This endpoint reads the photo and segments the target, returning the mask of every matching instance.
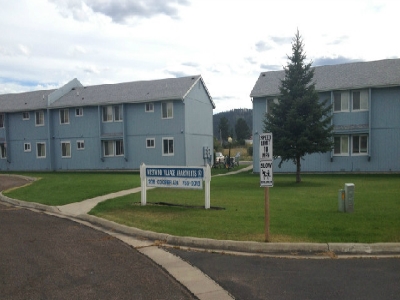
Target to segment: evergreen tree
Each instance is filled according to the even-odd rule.
[[[228,139],[229,133],[229,122],[227,118],[226,117],[222,117],[220,120],[218,128],[220,133],[220,136],[224,142],[225,141]]]
[[[285,75],[280,86],[280,95],[277,103],[271,103],[270,108],[270,112],[267,112],[264,122],[264,131],[273,133],[273,146],[274,156],[281,156],[279,168],[284,161],[292,161],[296,166],[296,182],[301,182],[301,161],[306,154],[318,153],[323,153],[331,150],[333,145],[332,142],[331,105],[328,105],[328,98],[320,103],[318,94],[315,89],[315,82],[313,82],[314,70],[311,66],[311,62],[307,64],[305,62],[306,56],[303,52],[303,42],[298,30],[292,44],[292,56],[287,56],[289,61],[287,66],[284,67]]]
[[[242,118],[239,118],[236,123],[235,126],[236,137],[238,141],[240,144],[244,144],[244,140],[250,137],[250,131],[249,126],[248,126],[246,121]]]

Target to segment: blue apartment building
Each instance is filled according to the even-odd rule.
[[[187,77],[91,86],[83,86],[77,79],[73,79],[59,89],[0,95],[0,171],[55,171],[78,170],[126,170],[139,169],[141,162],[150,165],[199,166],[212,163],[213,135],[213,111],[215,105],[201,75]]]

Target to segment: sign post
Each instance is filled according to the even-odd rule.
[[[269,226],[270,222],[269,213],[269,187],[273,187],[273,173],[272,169],[273,159],[273,142],[272,133],[264,133],[260,135],[260,146],[259,150],[260,166],[260,187],[264,187],[265,216],[265,241],[269,243]]]

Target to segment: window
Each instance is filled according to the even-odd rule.
[[[122,109],[122,105],[118,105],[114,106],[114,120],[117,121],[122,121],[123,119]]]
[[[117,140],[116,142],[115,140],[116,156],[122,156],[124,155],[124,151],[123,140]]]
[[[61,146],[62,156],[64,158],[70,158],[71,156],[71,146],[70,142],[61,142]]]
[[[76,108],[75,111],[75,116],[79,117],[82,116],[83,116],[83,108]]]
[[[364,155],[368,153],[368,136],[366,135],[353,135],[352,140],[352,152],[353,154],[357,154]]]
[[[155,139],[153,138],[150,138],[146,139],[146,148],[155,148]]]
[[[349,151],[349,139],[347,135],[342,135],[344,136],[335,136],[334,139],[334,155],[340,156],[341,155],[343,156],[348,155]]]
[[[360,110],[368,110],[368,90],[362,90],[360,91],[354,91],[352,92],[353,108],[351,108],[355,111]]]
[[[112,110],[112,106],[106,106],[104,107],[103,108],[103,122],[112,122],[113,120]]]
[[[345,91],[341,92],[334,92],[334,112],[349,111],[349,93],[348,91]]]
[[[173,138],[163,138],[163,156],[170,156],[174,155],[174,142]]]
[[[69,109],[60,109],[60,124],[69,124]]]
[[[146,103],[145,106],[145,112],[154,112],[154,104],[152,103]]]
[[[104,150],[104,155],[105,157],[110,156],[114,156],[114,150],[113,141],[105,141],[103,142],[104,148],[103,146]]]
[[[31,152],[31,144],[29,143],[24,143],[24,152]]]
[[[35,114],[35,125],[38,126],[43,126],[44,124],[44,112],[42,111],[36,111]]]
[[[29,112],[23,112],[22,117],[23,115],[23,120],[29,120],[30,119],[30,115]]]
[[[85,148],[84,144],[84,140],[78,140],[77,143],[77,149],[79,150],[83,150]]]
[[[37,146],[37,158],[45,158],[46,156],[46,147],[45,143],[38,143],[36,144]]]
[[[4,117],[5,119],[4,115],[5,117],[4,113],[0,113],[0,128],[4,128]]]
[[[165,119],[173,118],[173,103],[171,102],[165,102],[163,103],[162,104],[162,118]]]
[[[0,143],[0,159],[5,159],[7,155],[7,151],[6,151],[7,149],[6,144],[2,143],[1,145]]]

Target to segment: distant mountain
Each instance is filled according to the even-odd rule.
[[[220,134],[219,133],[218,128],[220,120],[222,117],[226,117],[228,119],[229,123],[229,132],[233,131],[233,135],[235,138],[235,125],[237,121],[239,118],[243,118],[246,122],[249,127],[251,133],[252,131],[252,109],[248,109],[244,108],[242,109],[233,109],[229,111],[221,112],[213,115],[213,135],[217,138],[219,139]]]

